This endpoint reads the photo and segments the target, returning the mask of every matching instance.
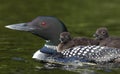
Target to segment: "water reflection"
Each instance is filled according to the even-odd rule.
[[[42,68],[37,66],[36,68],[40,70],[42,69],[43,70],[44,69],[49,70],[54,69],[58,69],[65,70],[78,73],[83,74],[99,74],[100,73],[101,74],[103,71],[103,74],[109,73],[113,73],[114,71],[119,70],[120,66],[119,63],[107,63],[97,64],[89,63],[85,62],[87,63],[82,62],[78,61],[80,62],[76,61],[78,62],[75,61],[64,63],[57,61],[53,60],[53,58],[48,58],[50,59],[46,61],[50,62],[45,64],[44,65]]]
[[[25,58],[17,57],[12,57],[11,60],[24,62],[27,62],[27,60],[23,59]]]

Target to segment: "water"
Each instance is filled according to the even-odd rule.
[[[83,67],[79,66],[64,66],[56,67],[52,66],[52,69],[48,67],[44,67],[46,66],[46,64],[36,61],[31,58],[34,52],[36,51],[43,46],[45,42],[40,38],[31,34],[31,33],[16,31],[10,30],[5,28],[4,26],[7,25],[17,23],[21,23],[28,22],[37,17],[38,16],[47,15],[51,16],[55,16],[62,20],[66,25],[68,29],[72,34],[72,36],[83,36],[92,37],[92,36],[96,29],[97,28],[101,26],[107,26],[109,30],[111,35],[114,36],[120,36],[120,9],[119,0],[91,0],[93,1],[87,0],[73,0],[75,1],[69,0],[62,0],[58,1],[54,0],[28,0],[9,0],[11,1],[5,0],[0,0],[0,50],[0,74],[50,74],[62,74],[60,73],[69,74],[79,74],[77,73],[84,74],[107,74],[105,73],[114,74],[119,74],[120,72],[119,66],[114,65],[110,64],[104,67],[98,66],[87,66]]]

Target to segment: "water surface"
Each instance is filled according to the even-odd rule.
[[[52,69],[48,69],[43,66],[45,66],[44,64],[34,60],[31,58],[34,52],[36,51],[44,45],[44,40],[38,37],[26,32],[15,31],[7,29],[3,26],[7,25],[17,23],[29,22],[30,21],[38,16],[44,16],[42,15],[50,16],[54,16],[62,20],[66,25],[68,29],[72,34],[72,36],[83,36],[92,37],[93,34],[98,27],[105,26],[109,29],[110,34],[113,36],[120,36],[120,7],[119,0],[62,0],[58,1],[54,0],[16,0],[0,0],[0,55],[0,74],[49,74],[62,74],[60,73],[69,74],[78,74],[76,73],[85,74],[107,74],[105,73],[114,74],[119,74],[120,72],[120,68],[115,66],[114,67],[110,65],[103,68],[99,67],[75,67],[71,66],[65,67],[67,66],[54,68]]]

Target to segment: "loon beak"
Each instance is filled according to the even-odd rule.
[[[20,24],[15,24],[4,26],[7,28],[15,30],[26,31],[30,31],[34,29],[32,27],[27,25],[27,23],[18,23]]]

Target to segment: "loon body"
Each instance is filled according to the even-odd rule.
[[[120,57],[119,53],[120,55],[120,50],[116,49],[118,48],[113,48],[98,46],[94,45],[92,46],[77,46],[73,48],[69,48],[68,50],[65,50],[61,53],[66,57],[76,57],[80,59],[85,59],[85,60],[97,63],[103,63],[113,61],[115,59]]]
[[[9,25],[5,27],[7,28],[17,30],[30,32],[38,36],[44,38],[42,39],[46,40],[46,42],[44,46],[39,50],[35,52],[32,58],[39,60],[45,60],[47,57],[52,56],[59,54],[56,50],[57,50],[57,46],[59,43],[59,37],[60,33],[65,32],[67,32],[67,29],[63,23],[58,19],[54,17],[44,16],[40,16],[38,17],[32,21],[28,23],[24,23]],[[83,59],[87,60],[88,61],[103,62],[103,61],[107,62],[115,59],[119,57],[120,57],[120,50],[116,50],[116,48],[112,48],[97,46],[79,46],[71,48],[70,48],[67,50],[62,52],[61,54],[63,58],[67,58],[63,60],[70,60],[69,58],[73,57],[80,60]]]

